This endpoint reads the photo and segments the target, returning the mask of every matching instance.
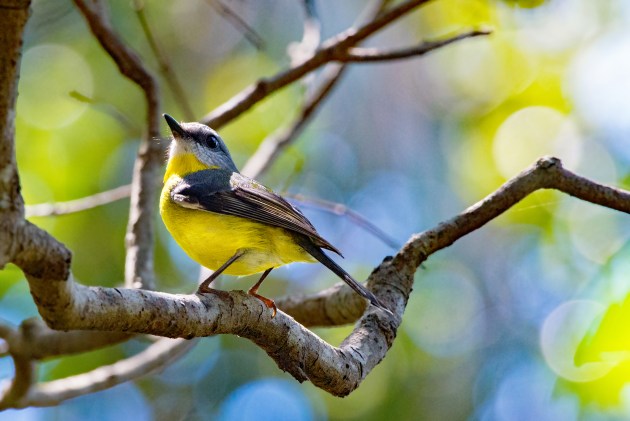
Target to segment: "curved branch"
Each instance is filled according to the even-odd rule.
[[[10,354],[14,364],[15,373],[13,378],[4,390],[0,391],[1,396],[0,401],[0,410],[14,407],[15,403],[24,398],[32,388],[32,386],[35,381],[35,363],[29,359],[16,354]]]
[[[5,383],[0,393],[0,410],[10,407],[12,405],[26,394],[35,380],[35,366],[28,357],[23,356],[13,351],[12,347],[19,335],[13,327],[4,322],[0,322],[0,337],[6,342],[8,352],[13,361],[14,367],[14,372],[13,379]]]
[[[565,170],[558,159],[545,157],[517,176],[507,182],[497,191],[453,218],[432,229],[413,236],[393,258],[387,258],[368,277],[368,286],[395,314],[387,314],[373,307],[369,308],[340,347],[330,346],[281,310],[275,318],[258,300],[243,292],[236,291],[223,295],[175,295],[142,290],[84,287],[70,280],[65,282],[29,277],[29,283],[40,312],[49,325],[57,329],[118,330],[164,336],[189,338],[214,334],[234,334],[250,339],[267,352],[279,366],[300,381],[308,380],[332,394],[342,396],[351,392],[385,355],[392,343],[410,294],[416,269],[428,256],[487,223],[536,190],[553,188],[594,203],[630,213],[630,192],[598,184]],[[345,294],[344,288],[339,288],[319,297],[320,303],[293,302],[293,311],[296,307],[307,307],[319,313],[313,316],[334,321],[335,314],[326,313],[327,300],[339,299],[338,294]],[[301,313],[299,317],[307,322],[307,314]],[[356,294],[349,302],[360,300]]]
[[[555,189],[580,199],[630,214],[630,192],[597,183],[575,174],[563,168],[559,159],[551,157],[543,157],[532,166],[504,184],[495,192],[454,217],[425,232],[414,235],[390,262],[402,276],[409,276],[432,254],[451,245],[460,238],[481,227],[506,211],[528,195],[539,189]],[[366,304],[344,284],[340,283],[331,288],[312,295],[297,297],[287,297],[276,300],[277,306],[295,317],[299,322],[319,326],[332,326],[351,323]],[[343,307],[343,312],[336,310]]]
[[[137,378],[160,371],[182,356],[195,345],[196,341],[161,339],[138,354],[110,365],[99,367],[89,372],[61,379],[35,385],[28,392],[24,397],[16,402],[12,407],[17,408],[23,408],[29,406],[53,406],[69,399],[107,389]]]

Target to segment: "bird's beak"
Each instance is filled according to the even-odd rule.
[[[173,134],[176,138],[180,138],[184,136],[185,135],[185,131],[184,130],[181,126],[174,118],[167,114],[163,114],[163,115]]]

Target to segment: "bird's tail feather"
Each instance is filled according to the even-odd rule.
[[[333,272],[349,285],[353,290],[366,299],[370,301],[370,303],[388,312],[391,312],[374,296],[375,295],[353,278],[342,268],[322,251],[320,248],[308,241],[308,244],[302,244],[302,247],[306,249],[307,252]]]

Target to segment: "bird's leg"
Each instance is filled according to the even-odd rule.
[[[201,284],[198,289],[198,293],[211,293],[222,296],[226,296],[227,292],[214,289],[209,286],[218,276],[233,263],[245,253],[243,251],[239,250],[231,257],[221,266],[216,270],[205,280]]]
[[[272,271],[273,267],[267,269],[262,275],[255,285],[254,285],[248,290],[248,294],[254,296],[265,304],[267,308],[269,308],[273,310],[272,319],[277,314],[277,308],[273,300],[260,295],[257,293],[258,289],[264,280],[269,274]]]

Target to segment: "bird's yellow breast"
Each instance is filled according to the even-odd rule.
[[[311,256],[295,243],[293,235],[285,229],[264,224],[244,218],[182,207],[171,199],[171,191],[182,179],[176,170],[182,167],[196,171],[208,168],[199,163],[180,161],[193,159],[198,162],[194,156],[190,157],[179,156],[169,161],[165,181],[160,200],[160,213],[167,228],[176,241],[193,260],[214,271],[240,250],[246,253],[226,269],[225,273],[235,275],[246,275],[261,272],[267,269],[298,261],[314,261]]]

